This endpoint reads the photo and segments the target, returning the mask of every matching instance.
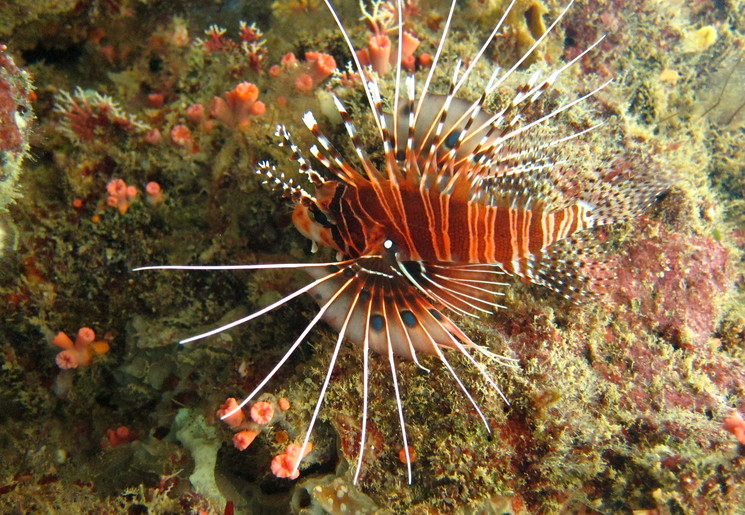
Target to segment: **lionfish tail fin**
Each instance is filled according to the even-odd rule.
[[[583,192],[582,199],[593,207],[591,213],[594,227],[630,221],[645,213],[654,203],[658,198],[670,189],[672,182],[671,177],[665,174],[655,177],[645,173],[636,172],[620,174],[610,179],[600,180]]]
[[[585,231],[574,235],[551,246],[539,256],[535,256],[529,266],[531,272],[529,278],[530,282],[543,286],[577,304],[600,299],[607,291],[608,287],[616,277],[617,262],[615,257],[604,255],[603,248],[604,244],[594,231]]]

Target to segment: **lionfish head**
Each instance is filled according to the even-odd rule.
[[[263,183],[271,186],[276,190],[281,190],[283,196],[290,199],[294,204],[292,219],[294,225],[301,234],[313,242],[313,251],[317,251],[318,245],[329,247],[342,253],[342,249],[338,246],[339,237],[336,233],[336,222],[331,205],[343,190],[344,184],[338,181],[326,180],[315,170],[310,165],[292,139],[291,135],[283,125],[279,125],[275,134],[281,138],[279,145],[290,147],[294,158],[299,163],[299,172],[308,178],[314,187],[313,195],[298,185],[294,184],[293,179],[286,178],[284,172],[277,172],[275,166],[267,162],[260,162],[256,172],[265,176]]]
[[[330,247],[342,252],[335,242],[334,234],[336,226],[333,214],[329,205],[342,184],[335,181],[328,181],[316,187],[314,197],[304,197],[295,204],[292,217],[293,223],[299,232],[314,243],[314,249],[319,245]]]

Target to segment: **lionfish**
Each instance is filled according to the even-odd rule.
[[[571,0],[554,21],[507,71],[496,66],[480,96],[474,102],[457,96],[498,33],[517,0],[512,0],[476,54],[465,65],[457,60],[446,95],[429,91],[450,31],[457,0],[451,2],[429,71],[418,93],[413,73],[403,79],[401,60],[403,22],[397,22],[398,51],[391,113],[384,110],[379,78],[361,63],[356,49],[331,0],[324,0],[351,54],[374,120],[382,156],[377,162],[364,147],[353,120],[340,98],[332,97],[354,150],[354,157],[344,156],[321,130],[312,112],[304,113],[302,120],[318,142],[308,149],[316,161],[307,159],[283,124],[275,132],[314,189],[313,195],[263,161],[256,170],[295,204],[292,219],[297,229],[314,243],[335,249],[337,261],[320,263],[290,263],[214,266],[151,266],[135,269],[216,270],[303,269],[313,281],[250,315],[180,342],[187,343],[213,335],[257,318],[308,292],[320,306],[319,310],[276,365],[227,418],[253,400],[322,319],[339,333],[295,467],[299,467],[323,402],[344,339],[363,348],[363,381],[361,434],[354,483],[359,479],[365,446],[369,399],[369,350],[388,357],[410,484],[412,479],[411,456],[396,370],[396,358],[417,361],[417,352],[437,356],[491,433],[486,416],[442,350],[460,352],[504,401],[509,403],[483,361],[517,367],[515,359],[497,355],[476,343],[456,325],[450,315],[479,317],[505,307],[495,299],[505,295],[506,275],[546,287],[574,300],[589,296],[593,286],[612,277],[612,266],[593,255],[595,228],[631,220],[646,210],[666,188],[665,182],[640,172],[625,176],[572,179],[568,159],[556,157],[564,144],[600,127],[601,123],[559,138],[547,139],[538,127],[600,92],[610,80],[583,95],[530,120],[528,108],[567,70],[595,48],[603,38],[546,76],[535,72],[500,112],[486,112],[483,105],[528,58],[553,30],[573,4]],[[403,20],[404,0],[395,0],[395,20]]]

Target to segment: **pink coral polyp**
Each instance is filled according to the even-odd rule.
[[[250,414],[253,421],[260,425],[267,425],[272,420],[274,413],[274,409],[271,403],[264,401],[259,401],[254,404],[251,409]]]

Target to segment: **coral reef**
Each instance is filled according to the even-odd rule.
[[[31,80],[27,72],[17,67],[6,45],[0,44],[0,216],[4,216],[8,204],[12,202],[17,195],[15,188],[21,174],[23,161],[28,156],[29,144],[29,134],[34,117],[31,101],[34,94]],[[4,253],[4,244],[0,248],[0,258]],[[3,226],[0,230],[5,231]]]
[[[580,60],[536,110],[576,98],[612,76],[616,80],[592,102],[567,112],[556,123],[576,130],[605,121],[572,149],[588,167],[622,172],[630,168],[675,172],[675,187],[647,215],[601,235],[614,255],[618,278],[599,299],[578,306],[529,286],[514,284],[505,311],[480,320],[461,320],[476,341],[518,360],[521,368],[492,370],[510,403],[507,406],[463,359],[453,355],[452,364],[474,393],[493,432],[489,435],[453,383],[452,376],[429,357],[423,363],[396,362],[410,444],[414,484],[409,485],[387,358],[372,356],[370,390],[374,393],[360,485],[351,485],[361,432],[362,359],[358,348],[344,346],[301,470],[293,471],[336,336],[322,327],[294,354],[254,402],[221,423],[282,356],[316,311],[311,298],[200,342],[178,345],[178,341],[269,305],[307,279],[301,275],[272,269],[258,272],[131,272],[144,264],[223,264],[312,261],[309,242],[292,228],[291,214],[282,197],[264,188],[253,172],[260,159],[299,181],[273,134],[277,123],[286,124],[299,144],[310,141],[301,114],[312,109],[334,141],[344,130],[329,99],[330,89],[349,105],[364,145],[372,140],[358,78],[332,19],[319,2],[11,2],[0,23],[0,512],[239,513],[254,512],[337,513],[345,507],[362,513],[722,513],[745,502],[745,160],[741,95],[745,10],[741,2],[653,2],[649,0],[579,0],[517,75],[520,80],[574,57],[605,34],[597,49]],[[497,37],[463,95],[472,99],[492,72],[489,65],[512,66],[567,3],[559,0],[519,0],[508,30]],[[357,1],[339,2],[339,13],[362,50],[389,45],[376,70],[384,76],[396,54],[395,21],[384,17],[385,1],[362,18]],[[417,42],[404,64],[420,75],[428,70],[446,11],[437,2],[407,2],[404,30]],[[464,1],[457,11],[447,62],[473,53],[507,1]],[[440,66],[434,80],[445,91],[451,68]],[[60,332],[83,328],[75,341]],[[494,110],[508,95],[488,100]]]

